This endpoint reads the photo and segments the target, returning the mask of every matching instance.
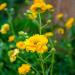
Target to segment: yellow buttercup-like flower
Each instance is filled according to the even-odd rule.
[[[54,7],[50,4],[47,4],[43,1],[45,0],[34,0],[34,2],[32,6],[31,5],[30,10],[36,12],[38,8],[39,9],[42,11],[40,12],[43,12],[47,10],[52,9]]]
[[[43,53],[47,51],[48,49],[46,45],[47,45],[48,41],[48,39],[43,35],[36,34],[36,35],[31,36],[30,38],[25,41],[26,49],[26,51],[36,52],[39,53]]]
[[[65,25],[66,28],[69,29],[71,28],[74,22],[74,18],[69,18]]]
[[[16,59],[19,52],[19,49],[13,49],[15,50],[10,50],[8,54],[10,59],[10,62],[14,62]]]
[[[64,14],[62,13],[60,13],[56,15],[56,17],[59,21],[62,17],[63,19]]]
[[[4,3],[0,4],[0,11],[6,8],[7,4],[8,3]]]
[[[28,17],[33,20],[37,18],[37,13],[35,12],[31,12],[33,13],[28,14]]]
[[[58,34],[59,34],[63,35],[64,33],[64,29],[62,28],[58,28],[57,32],[58,30]]]
[[[18,68],[18,73],[24,75],[22,74],[27,74],[30,70],[31,66],[28,64],[21,64],[23,65]]]
[[[40,5],[40,3],[36,3],[31,6],[30,9],[32,11],[36,12],[38,8],[39,9],[43,12],[46,10],[46,4],[42,2]]]
[[[2,29],[0,30],[1,34],[6,34],[8,32],[3,29]]]
[[[15,37],[16,36],[12,35],[10,37],[9,35],[8,41],[10,42],[14,41]]]
[[[20,49],[25,49],[25,43],[22,41],[20,41],[16,43],[16,47]]]
[[[5,24],[1,27],[6,31],[9,31],[9,24]]]
[[[6,34],[9,30],[10,29],[9,24],[5,24],[3,25],[2,25],[1,29],[1,33],[4,34]]]

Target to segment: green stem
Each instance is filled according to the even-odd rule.
[[[51,69],[50,67],[51,71],[50,69],[50,75],[53,75],[53,70],[54,62],[55,50],[56,50],[52,41],[51,40],[50,38],[49,41],[51,45],[52,50],[51,48],[52,57],[50,61],[51,61]]]
[[[27,64],[31,64],[30,63],[29,63],[25,60],[19,56],[17,57],[22,61]],[[38,73],[38,75],[40,75],[38,71],[35,69],[37,68],[35,68],[31,65],[32,69]]]
[[[40,11],[38,17],[39,15],[39,34],[41,34],[41,27],[42,23],[41,20],[41,16]]]
[[[41,64],[40,65],[42,70],[42,74],[44,75],[45,74],[44,71],[44,62],[42,56],[43,55],[39,55],[40,61],[41,59]],[[41,27],[42,23],[41,20],[41,16],[40,11],[38,17],[39,15],[39,33],[41,36],[42,31],[41,33]]]
[[[50,75],[53,75],[53,72],[54,60],[55,51],[52,51],[52,54],[51,65]]]
[[[44,28],[49,25],[46,24],[45,25],[40,28],[42,29]]]
[[[42,73],[44,75],[45,75],[44,70],[44,62],[42,56],[43,55],[39,55],[41,62],[40,67],[41,65]]]
[[[44,58],[44,62],[45,61],[52,55],[50,53],[48,56]]]
[[[50,38],[49,41],[50,45],[51,43],[51,48],[54,48],[54,45],[52,41],[51,40]]]

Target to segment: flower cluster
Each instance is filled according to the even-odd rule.
[[[43,1],[45,0],[34,0],[34,3],[30,8],[31,11],[37,12],[37,9],[41,9],[41,12],[45,12],[46,10],[53,9],[53,5],[49,4],[47,4]]]
[[[30,38],[25,41],[26,49],[26,51],[36,52],[39,53],[43,53],[47,51],[48,50],[47,46],[48,40],[44,35],[41,35],[37,34],[30,37]]]
[[[42,13],[48,10],[52,10],[53,9],[53,5],[49,4],[47,4],[43,1],[45,0],[34,0],[34,3],[31,5],[30,10],[31,13],[29,14],[28,15],[29,18],[32,19],[32,20],[37,18],[37,15],[39,11]]]

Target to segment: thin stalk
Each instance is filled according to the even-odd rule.
[[[54,63],[55,51],[56,50],[52,41],[51,40],[50,38],[49,41],[51,45],[52,49],[51,48],[52,57],[50,61],[51,61],[51,66],[50,71],[50,75],[53,75],[53,69]]]
[[[40,64],[42,71],[42,75],[45,75],[44,70],[44,64],[42,56],[43,55],[39,55],[40,61],[41,59],[41,64]]]
[[[50,53],[48,56],[44,58],[44,62],[45,61],[52,55]]]
[[[40,65],[42,70],[42,74],[45,75],[44,70],[44,62],[42,56],[43,55],[39,55],[40,61],[41,59],[41,64]],[[39,34],[41,35],[42,32],[41,31],[42,22],[41,21],[41,16],[40,11],[38,16],[39,18]]]
[[[39,34],[41,34],[41,27],[42,23],[41,20],[41,16],[40,11],[38,15],[39,17]]]
[[[42,29],[44,28],[49,25],[47,24],[45,24],[45,25],[40,28]]]
[[[52,54],[51,65],[50,75],[53,75],[53,70],[54,62],[54,58],[55,52],[53,50]]]

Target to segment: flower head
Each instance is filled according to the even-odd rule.
[[[26,49],[26,51],[37,52],[38,53],[42,53],[46,52],[48,48],[47,48],[46,44],[47,46],[48,40],[44,35],[42,35],[37,34],[30,37],[30,38],[25,41]]]
[[[25,49],[25,43],[22,41],[20,41],[16,43],[16,47],[20,49]]]
[[[60,13],[56,15],[56,17],[59,21],[62,17],[63,19],[64,14],[63,16],[63,13]]]
[[[57,32],[58,30],[58,34],[59,34],[63,35],[64,33],[64,29],[62,28],[58,28]]]
[[[3,29],[2,29],[0,30],[1,34],[6,34],[8,32]]]
[[[40,3],[36,3],[31,6],[30,10],[36,12],[38,8],[39,9],[42,11],[42,12],[46,10],[46,4],[42,2],[40,5]]]
[[[30,71],[30,67],[32,67],[28,64],[21,64],[23,65],[18,68],[18,73],[21,74],[26,74]]]
[[[41,10],[41,12],[45,12],[45,11],[53,8],[53,5],[49,4],[47,4],[43,1],[45,0],[34,0],[34,2],[32,6],[31,5],[30,10],[36,12],[38,8],[39,9]]]
[[[2,25],[1,29],[1,33],[4,34],[6,34],[9,30],[9,24],[6,24]]]
[[[36,12],[32,12],[28,14],[28,17],[32,20],[33,20],[37,18],[37,13]]]
[[[2,3],[0,6],[0,11],[6,8],[7,4],[8,3]]]
[[[15,37],[16,36],[12,35],[10,37],[9,35],[8,41],[10,42],[14,41]]]
[[[19,49],[13,49],[15,50],[10,50],[8,54],[10,58],[10,62],[14,62],[16,59],[17,54],[19,53]]]
[[[71,28],[74,22],[74,18],[69,18],[65,25],[66,28],[69,29]]]

